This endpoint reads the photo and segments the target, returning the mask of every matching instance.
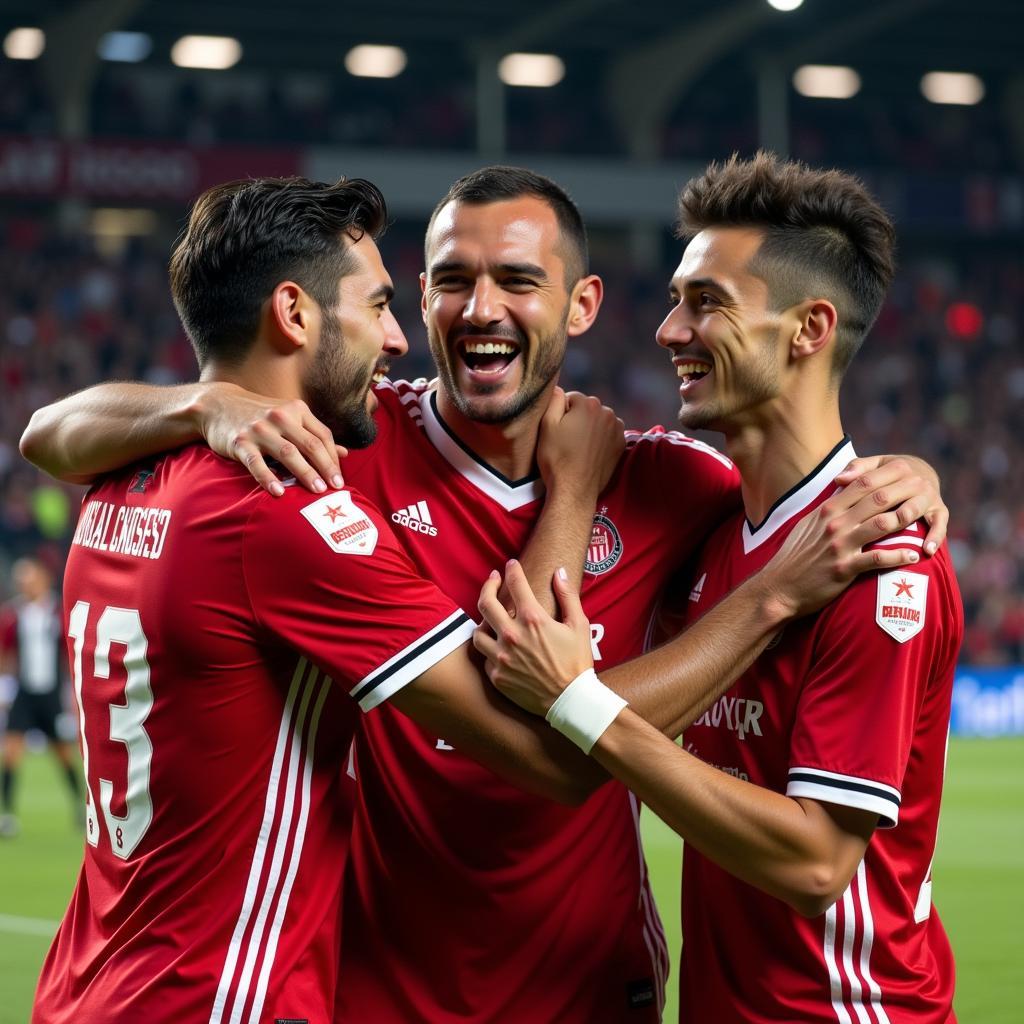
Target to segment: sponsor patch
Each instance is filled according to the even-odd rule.
[[[920,632],[925,625],[928,583],[929,579],[926,575],[899,570],[878,575],[877,586],[876,621],[882,630],[902,644]]]
[[[301,509],[301,513],[327,543],[334,552],[358,555],[372,555],[378,540],[378,530],[369,517],[355,505],[350,492],[342,490],[325,495]]]
[[[619,561],[623,553],[623,544],[618,531],[611,519],[606,514],[608,508],[602,508],[594,517],[590,542],[588,547],[584,565],[585,572],[594,575],[600,575],[612,569]]]

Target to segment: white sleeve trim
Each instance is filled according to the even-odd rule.
[[[785,795],[793,797],[804,797],[820,801],[872,811],[878,814],[880,827],[894,827],[898,822],[901,797],[899,790],[885,784],[872,780],[808,767],[791,767]]]
[[[350,692],[365,713],[374,709],[428,669],[471,638],[476,625],[462,609],[456,611],[363,678]]]

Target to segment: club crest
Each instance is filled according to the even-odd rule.
[[[903,643],[920,633],[925,624],[929,578],[925,575],[901,570],[880,574],[877,579],[876,622],[882,630],[899,642]]]
[[[607,509],[603,508],[594,516],[590,542],[588,546],[584,567],[585,572],[594,575],[600,575],[612,569],[619,561],[623,553],[623,545],[619,532],[610,518],[606,515]]]

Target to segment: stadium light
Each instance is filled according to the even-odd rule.
[[[937,104],[974,105],[981,101],[985,94],[985,85],[981,78],[973,74],[952,72],[930,72],[923,76],[920,84],[923,95],[930,101]]]
[[[150,55],[152,48],[152,39],[148,34],[139,32],[116,31],[107,33],[100,38],[97,48],[97,53],[101,59],[113,62],[135,63],[143,60]]]
[[[171,49],[171,61],[179,67],[223,70],[234,66],[242,56],[242,47],[237,39],[230,37],[195,35],[187,35],[178,39]]]
[[[362,44],[349,49],[344,61],[346,69],[353,76],[379,78],[393,78],[400,74],[407,66],[407,54],[401,47],[386,45]]]
[[[4,40],[3,47],[4,54],[10,59],[19,60],[33,60],[38,58],[42,53],[45,47],[45,34],[39,27],[17,27],[8,32]]]
[[[803,0],[767,0],[769,6],[779,11],[788,12],[795,10],[803,5]]]
[[[565,72],[565,66],[562,60],[555,55],[534,53],[511,53],[504,56],[499,63],[498,68],[499,77],[507,85],[529,87],[552,87],[563,79]]]
[[[797,69],[793,76],[793,86],[802,95],[813,98],[848,99],[853,97],[860,89],[862,83],[859,75],[853,68],[842,66],[814,65],[804,65]]]

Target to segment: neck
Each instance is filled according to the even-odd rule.
[[[204,367],[200,375],[201,382],[221,382],[233,384],[248,391],[269,398],[287,400],[303,398],[303,390],[295,372],[295,361],[289,363],[285,360],[249,359],[237,364],[210,362]]]
[[[486,464],[509,480],[516,481],[529,476],[534,470],[540,423],[550,397],[550,391],[545,392],[534,406],[513,420],[502,423],[483,423],[469,418],[460,412],[442,387],[437,390],[437,410],[450,430]]]
[[[792,405],[774,408],[768,417],[726,430],[726,451],[738,468],[742,479],[742,493],[747,519],[754,524],[762,522],[775,502],[804,478],[825,458],[844,435],[836,399],[833,395],[819,407]]]

